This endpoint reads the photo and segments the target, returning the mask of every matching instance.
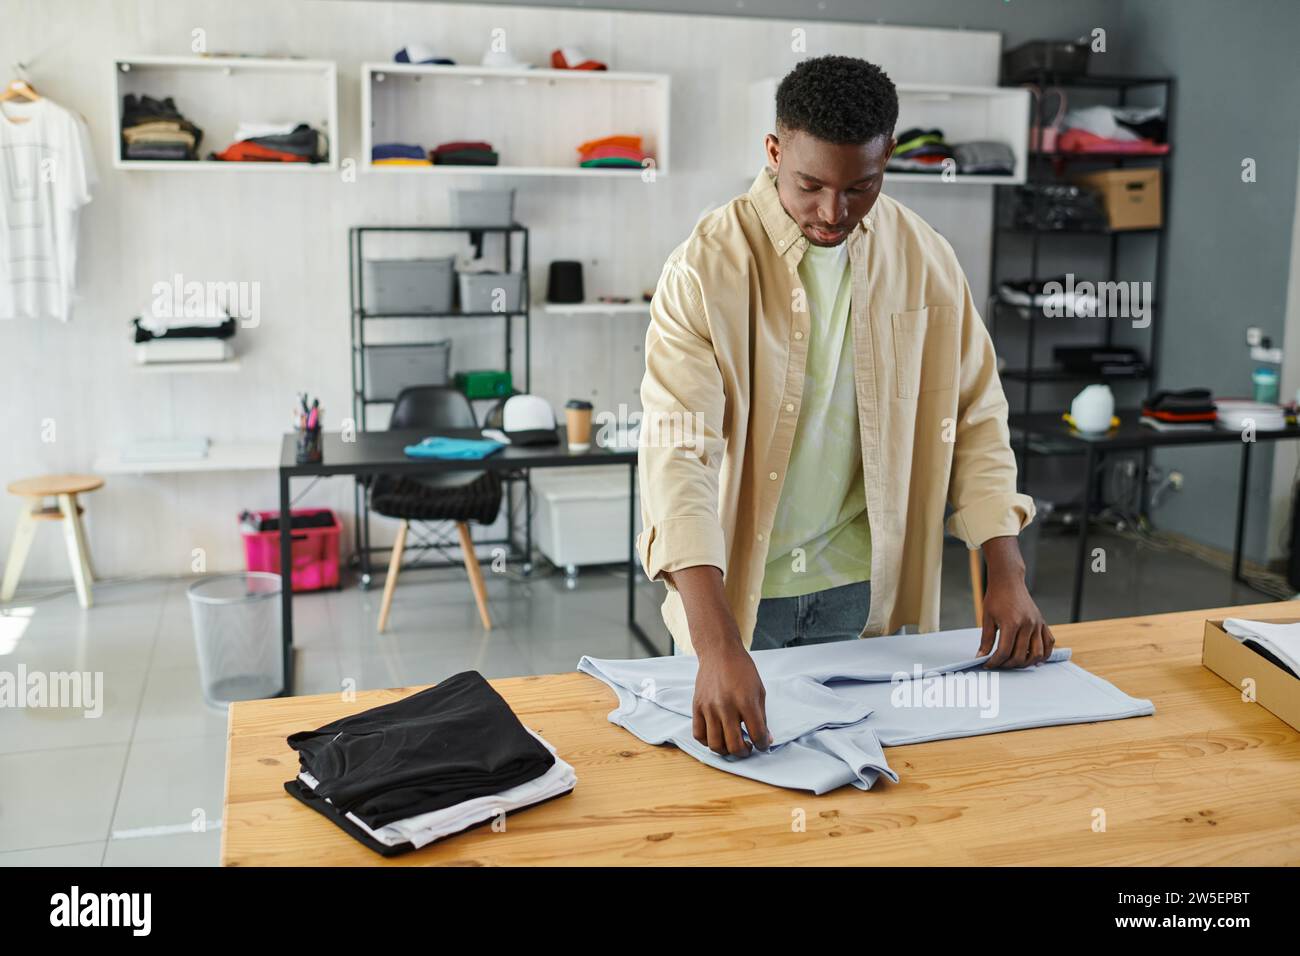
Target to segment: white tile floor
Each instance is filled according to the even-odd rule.
[[[105,701],[102,716],[89,720],[73,709],[0,709],[0,866],[61,865],[209,865],[217,863],[225,754],[226,715],[203,704],[185,589],[189,580],[154,580],[102,585],[91,610],[82,612],[70,591],[45,600],[34,588],[0,611],[0,671],[102,671]],[[492,678],[572,670],[580,656],[637,657],[645,653],[625,628],[625,578],[615,570],[584,571],[576,590],[566,590],[562,576],[541,571],[530,580],[487,574],[494,630],[481,630],[463,570],[404,572],[386,635],[375,634],[380,592],[356,589],[300,596],[295,600],[296,670],[299,693],[335,692],[348,680],[360,689],[429,683],[469,668]],[[1177,554],[1154,554],[1110,538],[1110,573],[1089,578],[1086,609],[1088,619],[1260,601],[1266,597],[1229,581],[1225,573]],[[1042,543],[1036,597],[1050,621],[1066,620],[1075,538],[1048,535]],[[971,617],[964,551],[956,544],[945,556],[942,627],[969,627]],[[668,646],[658,611],[662,588],[647,582],[638,587],[638,616],[652,637]]]

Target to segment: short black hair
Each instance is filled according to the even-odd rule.
[[[880,136],[892,136],[898,119],[898,98],[895,85],[879,67],[863,59],[839,55],[827,55],[801,61],[779,84],[776,94],[776,118],[778,129],[803,131],[818,139],[835,144],[861,144]]]

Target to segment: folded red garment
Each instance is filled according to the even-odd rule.
[[[1060,134],[1057,145],[1057,152],[1073,152],[1077,153],[1104,152],[1162,155],[1169,152],[1169,144],[1159,144],[1147,139],[1131,141],[1108,139],[1079,128],[1069,128]]]
[[[1142,414],[1161,421],[1176,422],[1213,421],[1217,419],[1216,411],[1181,413],[1143,408]]]
[[[434,154],[471,150],[492,151],[493,148],[490,143],[482,141],[453,141],[440,144],[431,151]]]
[[[309,157],[267,147],[251,141],[241,141],[233,144],[224,151],[215,155],[218,160],[241,162],[255,161],[266,162],[309,162]]]
[[[622,146],[606,145],[595,147],[589,150],[583,151],[581,157],[583,161],[613,158],[631,160],[640,163],[644,158],[644,154],[638,149],[630,149]]]

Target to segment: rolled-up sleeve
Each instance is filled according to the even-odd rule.
[[[697,280],[675,253],[666,263],[650,306],[651,317],[645,345],[645,372],[640,391],[643,411],[639,440],[638,470],[642,531],[637,539],[638,555],[650,580],[661,580],[663,573],[697,565],[713,565],[726,573],[726,543],[718,512],[718,486],[723,445],[724,388]]]
[[[963,301],[960,326],[959,411],[955,431],[955,444],[949,483],[949,502],[953,509],[947,520],[947,529],[974,550],[993,537],[1017,535],[1035,516],[1033,499],[1016,491],[1017,466],[1010,444],[1007,402],[996,369],[996,356],[990,336],[974,304],[967,281],[959,272]]]

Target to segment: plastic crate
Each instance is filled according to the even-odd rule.
[[[460,226],[509,226],[513,224],[515,189],[455,189],[451,191],[450,206],[452,224]]]
[[[460,272],[458,276],[459,280],[461,311],[468,313],[487,313],[492,312],[513,313],[519,311],[523,295],[523,274],[490,272],[478,273]],[[497,289],[501,290],[498,298]]]
[[[333,522],[330,526],[291,529],[292,591],[297,592],[338,589],[340,581],[340,543],[341,525],[331,509],[301,509],[291,511],[291,526],[293,518],[327,514]],[[247,571],[252,572],[267,572],[280,575],[279,528],[255,532],[244,531],[243,536]],[[264,522],[280,518],[278,511],[261,511],[255,513]]]

